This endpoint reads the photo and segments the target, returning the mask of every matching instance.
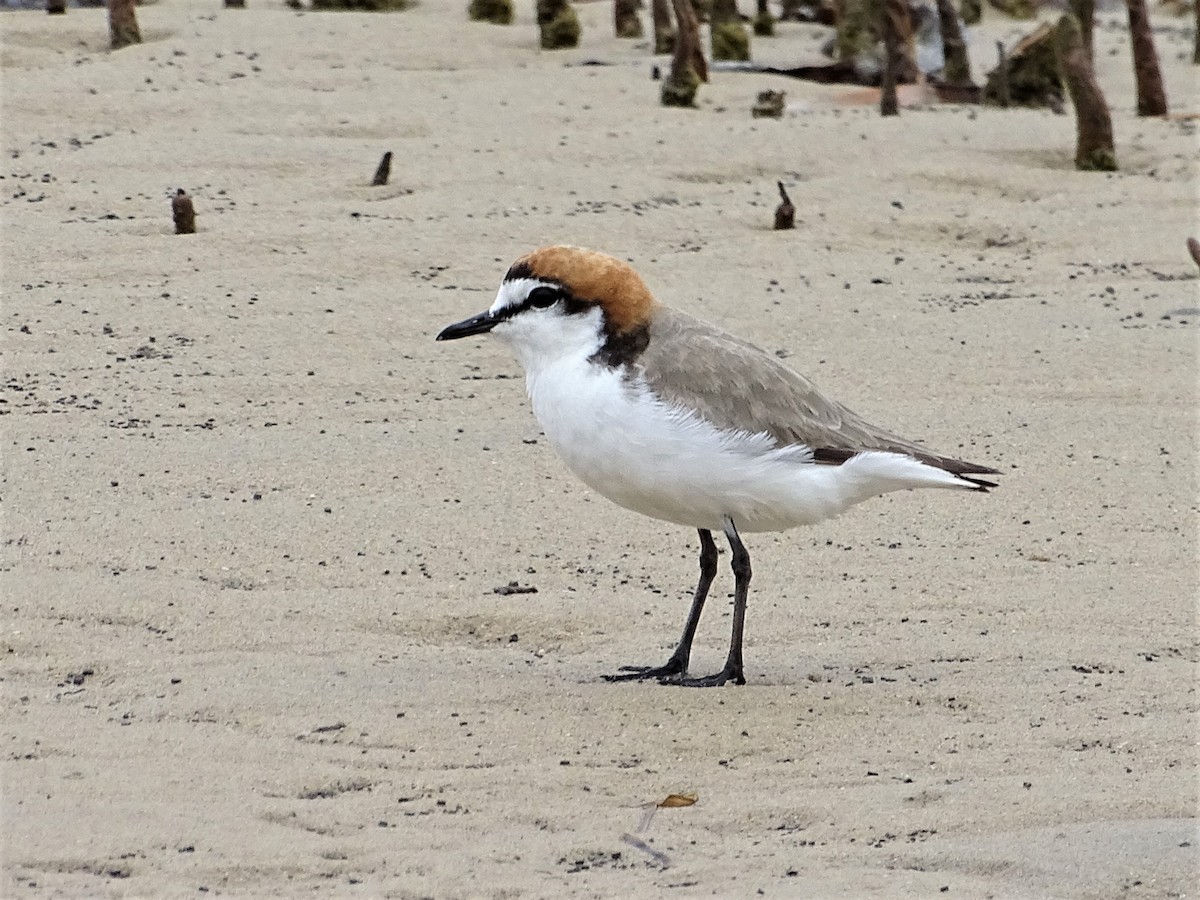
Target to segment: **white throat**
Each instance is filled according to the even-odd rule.
[[[581,366],[604,345],[603,314],[597,305],[582,313],[567,314],[558,307],[542,310],[528,310],[497,325],[491,332],[511,347],[531,382],[548,370],[564,363]],[[501,311],[505,306],[503,289],[492,309]]]

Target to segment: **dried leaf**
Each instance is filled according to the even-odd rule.
[[[695,804],[698,799],[698,795],[694,793],[690,792],[681,794],[670,794],[656,805],[660,808],[673,808],[688,807]]]

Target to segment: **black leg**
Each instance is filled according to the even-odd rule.
[[[669,683],[695,687],[721,686],[731,681],[736,684],[745,684],[742,649],[749,583],[752,575],[749,555],[741,540],[731,519],[726,516],[724,530],[732,551],[731,567],[735,577],[735,593],[731,642],[726,664],[720,672],[705,677],[672,679]]]
[[[666,665],[655,667],[623,666],[617,674],[605,676],[606,680],[613,681],[662,678],[672,676],[682,676],[686,674],[691,648],[708,592],[717,570],[717,551],[710,530],[700,529],[700,575],[681,640]]]

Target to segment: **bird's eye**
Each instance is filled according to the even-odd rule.
[[[559,300],[561,296],[561,292],[554,288],[542,286],[536,288],[529,293],[527,301],[530,306],[536,308],[547,308],[551,306]]]

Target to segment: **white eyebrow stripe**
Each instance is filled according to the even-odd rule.
[[[505,310],[509,310],[522,306],[531,291],[538,287],[560,288],[554,283],[535,278],[521,278],[503,282],[498,291],[496,299],[490,308],[489,313],[494,316],[501,314]]]

